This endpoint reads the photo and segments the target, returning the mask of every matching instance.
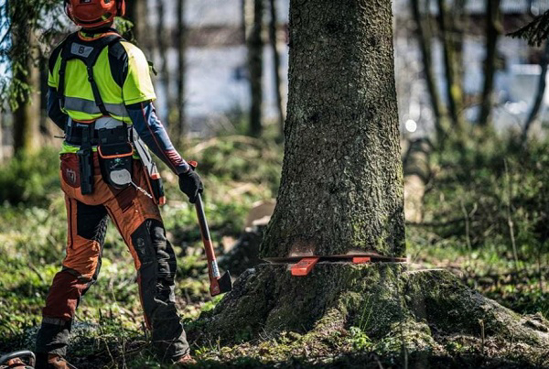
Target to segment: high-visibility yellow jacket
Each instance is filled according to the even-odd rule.
[[[190,168],[173,146],[162,124],[156,115],[152,102],[156,97],[150,73],[151,69],[144,54],[138,47],[124,40],[120,40],[102,49],[93,67],[94,80],[109,116],[124,123],[133,124],[139,135],[151,150],[173,170],[177,173],[187,172]],[[104,115],[96,103],[86,64],[80,59],[69,59],[66,64],[62,93],[64,97],[63,106],[59,103],[60,71],[62,66],[64,42],[54,50],[50,58],[48,83],[49,87],[48,111],[51,118],[63,130],[68,116],[73,121],[87,122],[96,120]],[[116,34],[116,30],[108,29],[93,34],[81,31],[72,36],[71,53],[75,54],[86,55],[98,39]],[[79,147],[64,142],[61,153],[76,153]]]

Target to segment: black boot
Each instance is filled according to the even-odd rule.
[[[41,353],[36,353],[36,364],[35,369],[71,369],[76,368],[69,364],[65,359],[58,355],[53,354]]]

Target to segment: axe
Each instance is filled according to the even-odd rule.
[[[210,282],[210,293],[212,297],[232,290],[232,283],[229,271],[227,271],[221,276],[216,259],[214,250],[205,214],[202,198],[199,193],[195,204],[202,238],[208,262],[208,271]]]

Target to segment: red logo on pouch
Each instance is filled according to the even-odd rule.
[[[69,181],[71,185],[76,185],[76,173],[74,170],[70,169],[66,169],[66,177],[68,181]]]

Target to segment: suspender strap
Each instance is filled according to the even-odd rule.
[[[70,35],[63,41],[60,55],[61,57],[61,63],[59,71],[58,92],[60,108],[64,110],[65,102],[65,79],[67,63],[70,57],[67,53],[67,46],[71,44],[75,40],[76,32]]]
[[[59,73],[59,83],[58,88],[59,100],[61,109],[65,109],[65,85],[67,62],[73,59],[77,59],[82,61],[86,65],[88,77],[88,81],[91,86],[95,103],[102,114],[106,116],[110,115],[105,105],[94,77],[94,67],[100,55],[105,48],[123,40],[121,36],[115,33],[103,37],[93,41],[83,42],[78,37],[78,33],[72,33],[64,42],[61,54],[61,63]]]
[[[100,94],[99,89],[96,82],[94,78],[93,65],[92,66],[88,65],[87,67],[88,77],[88,81],[90,82],[96,105],[97,105],[101,112],[104,116],[108,116],[110,114],[109,113],[106,108],[102,98]]]

